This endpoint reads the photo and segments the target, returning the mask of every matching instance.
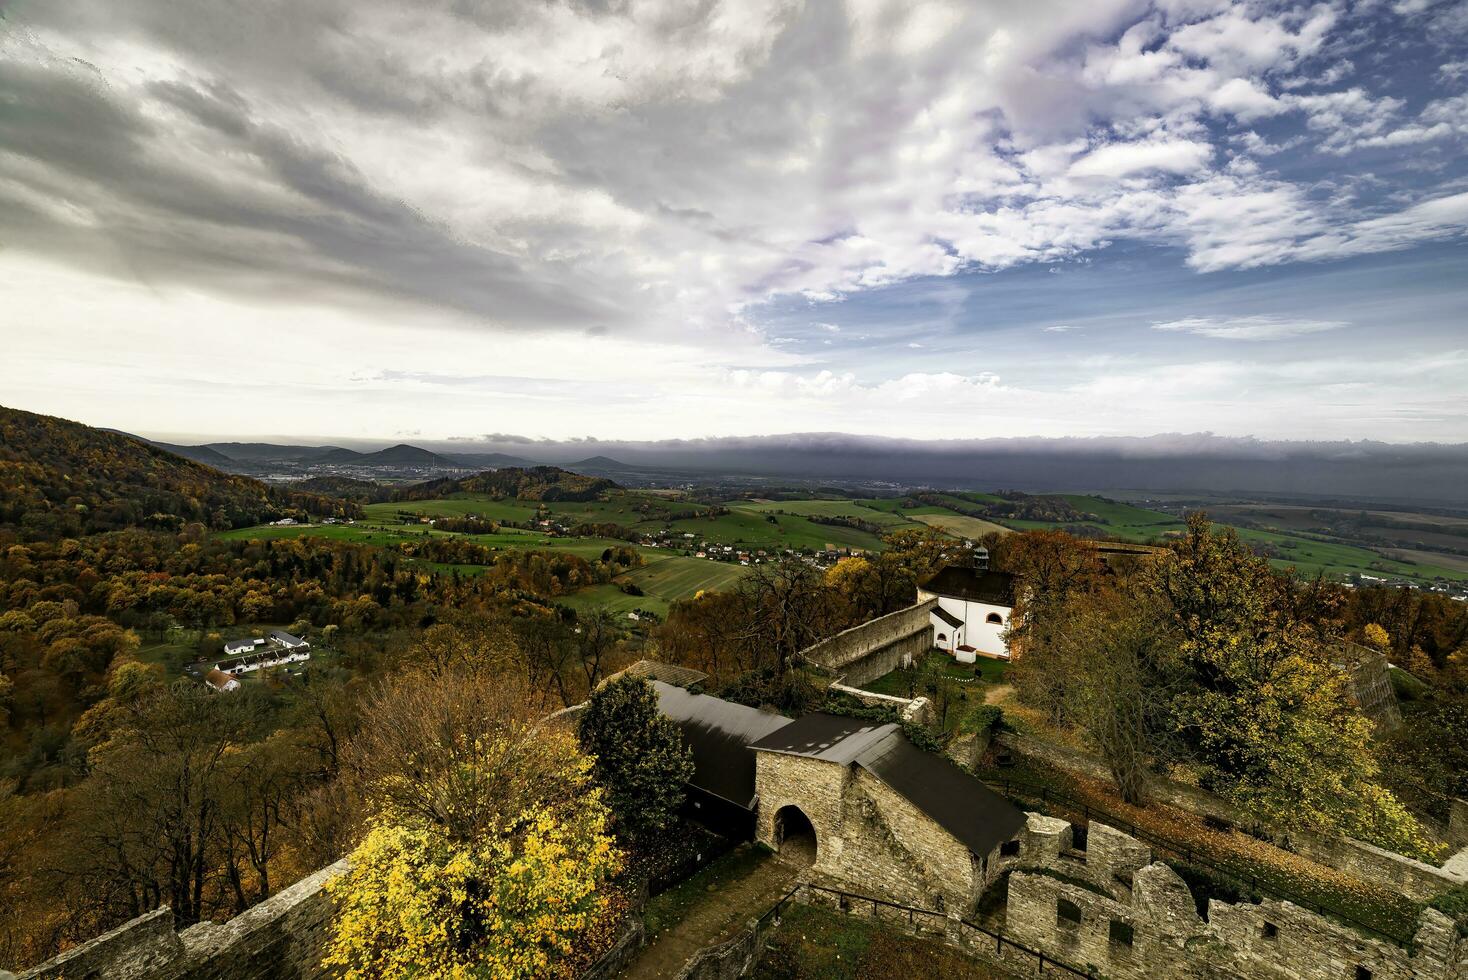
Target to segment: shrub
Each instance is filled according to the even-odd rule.
[[[966,734],[978,734],[995,731],[1000,727],[1003,719],[1003,710],[995,705],[981,704],[974,707],[964,715],[959,724],[959,730]]]

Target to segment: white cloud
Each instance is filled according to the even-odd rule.
[[[1205,169],[1213,151],[1209,143],[1186,140],[1159,140],[1140,142],[1107,144],[1092,151],[1072,164],[1068,172],[1073,177],[1102,177],[1119,178],[1147,172],[1160,172],[1179,175],[1196,173]]]
[[[1279,114],[1285,110],[1285,105],[1275,98],[1259,83],[1243,78],[1234,78],[1226,82],[1210,95],[1209,103],[1214,109],[1232,114],[1242,122],[1252,122],[1258,119]]]
[[[1152,328],[1159,331],[1188,333],[1215,339],[1242,341],[1266,341],[1336,330],[1349,325],[1342,321],[1326,321],[1255,315],[1240,317],[1189,317],[1171,321],[1152,323]]]
[[[892,0],[711,0],[706,4],[509,1],[487,6],[440,0],[407,10],[379,0],[331,0],[221,15],[209,5],[78,0],[27,9],[33,22],[0,38],[0,87],[17,110],[0,115],[0,205],[7,219],[0,273],[43,254],[84,273],[71,288],[120,297],[115,319],[131,325],[110,340],[75,317],[53,335],[52,371],[26,380],[59,396],[77,387],[59,365],[84,336],[126,374],[148,370],[124,343],[164,343],[137,322],[178,323],[199,346],[241,353],[222,334],[279,307],[351,349],[349,320],[390,359],[430,338],[453,357],[532,373],[521,352],[556,363],[551,337],[569,338],[576,381],[589,377],[580,354],[596,352],[614,384],[703,361],[785,372],[814,331],[834,351],[866,340],[815,312],[804,329],[757,330],[761,305],[794,297],[825,304],[914,279],[1077,259],[1117,241],[1178,248],[1195,271],[1212,272],[1393,250],[1461,234],[1468,222],[1461,196],[1423,180],[1366,207],[1330,176],[1354,176],[1349,158],[1293,169],[1285,152],[1424,144],[1462,135],[1462,96],[1439,99],[1416,114],[1355,70],[1365,14],[1332,4],[1038,0],[1018,5]],[[50,310],[48,295],[10,291],[11,310]],[[183,351],[170,348],[182,376],[214,378]],[[391,384],[440,394],[447,385],[403,377]],[[95,392],[129,390],[104,384],[105,356],[90,375]],[[557,398],[546,388],[519,382],[528,399]],[[840,369],[815,387],[847,384]],[[320,366],[300,365],[308,389]]]
[[[1062,333],[1071,332],[1082,328],[1071,324],[1057,324],[1044,327],[1044,332]]]

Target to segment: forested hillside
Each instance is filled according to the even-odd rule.
[[[356,504],[315,495],[278,489],[248,478],[230,475],[121,434],[104,431],[66,420],[0,407],[0,527],[16,528],[23,540],[48,540],[133,527],[178,529],[191,522],[213,529],[247,526],[289,515],[355,516]]]
[[[527,468],[509,467],[462,478],[441,478],[407,488],[396,495],[397,500],[422,500],[439,498],[456,493],[476,493],[499,499],[509,498],[550,501],[588,501],[597,499],[601,494],[620,487],[609,479],[585,476],[552,466],[537,466]]]
[[[299,492],[326,496],[363,503],[387,502],[392,499],[393,493],[390,488],[370,480],[366,480],[343,476],[317,476],[289,483],[289,489]]]

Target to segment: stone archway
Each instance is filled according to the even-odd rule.
[[[813,823],[800,807],[792,804],[784,806],[777,811],[774,818],[774,834],[777,852],[782,860],[807,866],[815,863],[818,846],[818,839]]]

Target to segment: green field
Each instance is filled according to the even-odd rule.
[[[672,601],[692,597],[702,590],[720,591],[729,589],[751,570],[749,566],[659,553],[650,551],[646,564],[630,571],[614,584],[600,585],[582,590],[559,601],[580,611],[595,608],[603,608],[614,613],[623,613],[636,609],[650,610],[665,618]],[[645,593],[641,596],[627,595],[619,586],[624,582],[633,583]]]
[[[730,505],[731,509],[763,514],[780,513],[801,516],[850,517],[891,530],[917,526],[915,522],[908,520],[889,511],[869,507],[859,501],[845,500],[810,499],[802,500],[744,502]]]
[[[971,539],[976,539],[991,533],[1010,533],[1011,529],[985,519],[956,514],[936,513],[924,513],[915,516],[923,523],[955,536]]]
[[[350,525],[261,526],[220,533],[221,539],[279,539],[312,536],[389,548],[445,533],[406,514],[429,518],[474,516],[490,521],[523,523],[546,518],[562,524],[614,524],[650,536],[667,530],[669,548],[639,548],[647,563],[613,584],[588,588],[561,601],[577,609],[604,608],[620,614],[639,608],[665,616],[669,603],[704,590],[725,590],[749,568],[691,557],[691,551],[723,546],[775,556],[788,549],[800,551],[842,548],[876,551],[883,547],[880,536],[859,528],[815,523],[811,518],[852,518],[886,532],[928,525],[957,537],[974,538],[996,530],[1046,529],[1077,523],[1010,519],[987,520],[958,513],[1001,499],[989,493],[953,491],[931,497],[937,502],[904,508],[905,497],[848,499],[744,500],[729,502],[726,514],[666,492],[618,491],[599,501],[545,503],[461,494],[434,500],[367,505],[364,519]],[[1294,566],[1302,575],[1346,578],[1357,572],[1427,582],[1436,577],[1468,581],[1468,568],[1434,563],[1429,552],[1411,552],[1418,564],[1360,547],[1330,540],[1291,525],[1268,530],[1239,529],[1244,541],[1266,550],[1276,567]],[[1102,536],[1132,542],[1158,542],[1184,525],[1173,515],[1092,495],[1059,495],[1088,518],[1081,520]],[[595,561],[608,548],[628,545],[619,539],[560,537],[504,526],[496,533],[471,536],[474,541],[492,549],[538,549],[562,551]],[[422,562],[436,571],[472,575],[483,572],[480,566]],[[631,582],[643,590],[643,596],[628,596],[619,586]]]

